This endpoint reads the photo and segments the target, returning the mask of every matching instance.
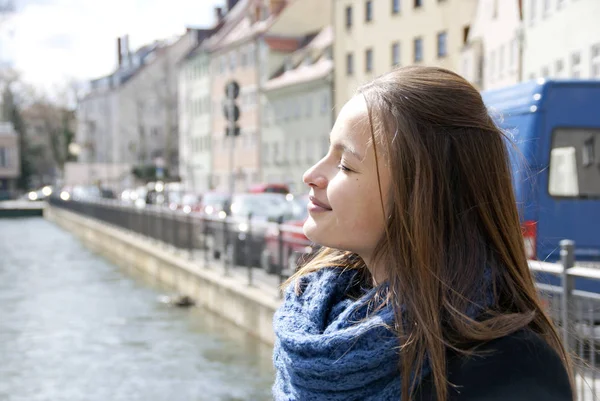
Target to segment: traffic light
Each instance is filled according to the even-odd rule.
[[[236,103],[236,99],[238,98],[240,90],[239,84],[235,80],[231,80],[226,84],[225,89],[226,100],[223,109],[225,118],[228,120],[228,125],[226,128],[225,136],[240,136],[240,127],[236,124],[240,117],[240,111],[239,107]]]

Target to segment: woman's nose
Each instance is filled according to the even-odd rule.
[[[324,188],[327,184],[327,178],[320,172],[318,168],[319,164],[316,164],[305,172],[303,176],[303,182],[310,187]]]

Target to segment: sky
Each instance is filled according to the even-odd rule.
[[[21,72],[23,80],[51,92],[71,79],[88,80],[108,74],[116,67],[116,38],[128,33],[131,50],[147,43],[185,32],[185,26],[208,27],[214,23],[214,7],[223,5],[225,0],[15,0],[17,7],[16,13],[10,17],[0,20],[0,60],[5,63],[10,62],[14,68]]]

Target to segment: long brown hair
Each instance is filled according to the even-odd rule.
[[[381,203],[381,218],[386,220],[386,230],[375,250],[377,266],[385,266],[390,289],[387,301],[393,305],[396,316],[395,329],[402,343],[399,368],[403,385],[403,399],[411,400],[417,383],[410,381],[411,373],[420,371],[427,356],[439,401],[447,400],[446,348],[450,348],[462,353],[470,353],[469,345],[501,337],[526,327],[541,335],[559,355],[570,373],[570,361],[553,324],[541,305],[528,266],[512,184],[507,151],[508,140],[490,117],[478,91],[459,75],[441,68],[416,66],[397,69],[361,87],[356,95],[366,98],[376,164],[390,169],[392,180],[388,205]],[[363,262],[347,252],[325,248],[286,283],[324,267],[335,265],[366,270]],[[491,271],[494,303],[478,320],[470,319],[465,310],[476,296],[486,267]],[[352,260],[353,266],[347,266],[347,260]],[[380,197],[384,198],[380,184]]]

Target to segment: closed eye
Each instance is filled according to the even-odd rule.
[[[347,172],[351,172],[353,171],[341,163],[338,165],[338,169],[342,170],[341,171]]]

